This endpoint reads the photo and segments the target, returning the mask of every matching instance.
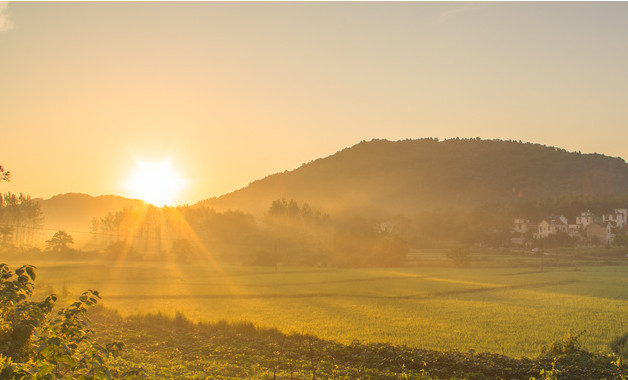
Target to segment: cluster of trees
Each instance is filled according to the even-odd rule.
[[[159,252],[163,251],[163,246],[164,240],[162,235],[164,231],[163,218],[163,210],[150,205],[139,208],[127,208],[115,213],[110,213],[101,218],[93,218],[91,223],[90,230],[92,237],[92,246],[96,248],[118,246],[120,242],[124,242],[133,243],[132,247],[135,249],[132,253],[139,251],[150,253]]]
[[[179,207],[167,207],[159,208],[149,205],[138,208],[128,208],[115,213],[110,213],[104,217],[93,219],[91,227],[92,239],[91,248],[104,251],[106,258],[115,259],[130,258],[135,259],[170,258],[182,261],[189,261],[195,258],[211,260],[219,256],[225,258],[235,254],[250,245],[253,236],[257,234],[258,230],[253,216],[239,211],[229,211],[221,213],[205,208]]]
[[[589,210],[599,215],[617,208],[628,208],[628,193],[609,196],[599,196],[565,193],[559,196],[535,200],[519,200],[512,202],[491,202],[477,207],[459,208],[441,208],[420,212],[411,217],[398,215],[388,219],[395,227],[395,231],[413,247],[420,248],[441,248],[455,246],[479,245],[497,247],[509,245],[512,235],[513,221],[516,217],[538,221],[550,215],[563,215],[573,221],[582,211]],[[572,246],[577,243],[576,239],[558,234],[536,242],[537,246],[543,243],[543,247]],[[628,238],[619,230],[615,244],[624,246]]]
[[[330,260],[330,235],[332,227],[330,216],[314,209],[307,203],[299,204],[293,200],[282,199],[273,201],[268,211],[261,220],[257,244],[259,248],[254,252],[253,261],[258,264],[274,264],[278,262],[295,264],[324,265]]]
[[[340,266],[402,266],[405,262],[409,250],[407,242],[396,233],[374,221],[359,217],[355,217],[338,223],[333,238],[333,263]]]
[[[536,200],[519,200],[502,206],[503,212],[514,217],[520,217],[532,220],[539,220],[550,215],[564,215],[570,220],[574,220],[583,211],[589,210],[595,214],[600,215],[608,212],[617,208],[628,208],[628,192],[611,195],[602,196],[598,195],[589,195],[574,193],[563,193],[558,196],[545,198]]]
[[[43,224],[43,215],[40,209],[40,205],[29,196],[22,194],[17,195],[9,192],[0,194],[0,250],[4,251],[15,248],[23,248],[28,244],[32,242],[38,230]]]
[[[92,222],[93,244],[110,258],[167,258],[185,262],[219,259],[228,261],[273,266],[279,264],[353,266],[394,266],[403,265],[410,248],[450,248],[452,260],[461,263],[468,258],[468,251],[458,248],[481,245],[497,247],[509,245],[512,234],[512,222],[515,217],[533,218],[558,213],[575,217],[582,209],[603,210],[628,206],[628,196],[601,197],[565,194],[558,197],[535,201],[495,202],[472,208],[441,208],[420,212],[412,216],[401,215],[373,218],[350,215],[331,216],[304,203],[293,200],[279,199],[272,201],[263,217],[256,219],[253,215],[239,211],[220,212],[202,207],[157,208],[149,205],[141,209],[126,209]],[[545,248],[557,245],[569,246],[574,243],[570,240],[566,241],[553,239],[541,242]]]
[[[92,221],[92,247],[103,252],[106,257],[112,259],[168,259],[183,262],[218,259],[260,265],[292,264],[297,265],[334,265],[353,266],[376,265],[402,265],[408,250],[407,243],[396,234],[389,231],[381,231],[377,221],[357,218],[341,221],[334,221],[326,214],[304,202],[300,204],[293,200],[280,199],[272,202],[266,214],[257,221],[252,215],[239,211],[218,212],[202,207],[169,207],[159,208],[148,206],[138,209],[126,209]]]

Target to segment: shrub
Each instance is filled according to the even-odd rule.
[[[453,266],[459,267],[468,266],[471,261],[471,255],[468,249],[461,247],[457,247],[449,250],[446,255],[447,258]]]
[[[121,374],[107,365],[107,359],[111,356],[117,356],[123,345],[118,342],[102,345],[95,343],[84,316],[88,307],[95,305],[100,297],[97,291],[89,290],[81,295],[78,300],[68,307],[59,309],[56,315],[52,312],[58,296],[52,293],[41,302],[31,301],[36,274],[34,266],[25,265],[12,272],[6,264],[0,264],[0,379],[54,379],[65,378],[98,379],[125,378],[135,376],[140,372]]]
[[[625,373],[625,368],[621,365],[615,365],[615,357],[587,351],[582,348],[579,339],[586,332],[583,331],[575,335],[571,334],[562,340],[558,341],[543,349],[543,353],[539,358],[539,362],[543,368],[548,368],[544,371],[543,376],[549,374],[558,378],[571,379],[602,379],[621,378]]]
[[[617,337],[610,343],[610,347],[615,354],[620,357],[624,359],[628,359],[628,333]]]

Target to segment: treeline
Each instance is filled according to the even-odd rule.
[[[280,264],[324,266],[328,265],[343,266],[384,266],[403,265],[408,249],[408,244],[393,231],[382,229],[377,221],[357,218],[344,221],[333,220],[329,215],[305,203],[282,199],[273,201],[265,215],[257,220],[252,215],[239,211],[218,212],[202,207],[170,207],[158,208],[151,206],[123,210],[92,221],[92,236],[91,249],[102,252],[105,258],[117,260],[128,259],[165,259],[185,262],[218,260],[272,266]]]
[[[32,200],[31,197],[23,194],[14,194],[9,192],[0,194],[0,252],[4,252],[17,248],[22,249],[33,241],[36,234],[43,223],[43,215],[38,202]]]
[[[565,215],[571,223],[575,223],[575,219],[581,212],[589,210],[597,215],[609,213],[618,208],[628,208],[628,193],[609,196],[599,196],[568,193],[564,193],[559,196],[535,200],[523,199],[512,202],[493,202],[471,208],[439,208],[418,213],[411,217],[400,215],[390,218],[398,234],[409,242],[412,247],[421,248],[440,248],[459,245],[481,245],[493,247],[509,246],[512,235],[513,223],[515,218],[522,218],[537,222],[551,215]],[[567,245],[574,244],[573,240],[567,241],[557,241],[555,245]]]
[[[92,248],[110,259],[165,259],[187,262],[198,260],[220,260],[254,265],[375,266],[399,266],[404,264],[410,248],[446,248],[479,246],[502,247],[510,245],[514,218],[537,220],[552,214],[562,214],[572,219],[585,209],[600,213],[619,208],[628,208],[628,194],[609,197],[599,197],[574,194],[564,194],[558,197],[541,200],[521,200],[514,202],[495,202],[472,208],[439,208],[409,216],[401,214],[389,217],[367,217],[351,215],[330,215],[306,203],[282,199],[274,200],[262,217],[256,218],[251,214],[236,210],[221,212],[203,207],[172,207],[157,208],[152,206],[126,209],[92,221]]]
[[[545,198],[538,200],[520,200],[508,205],[504,205],[505,212],[514,217],[521,217],[535,221],[551,215],[565,215],[571,222],[584,211],[588,210],[597,215],[601,215],[605,213],[611,213],[614,209],[621,208],[628,208],[628,191],[620,194],[601,196],[597,195],[588,195],[573,193],[564,193],[556,197]]]
[[[88,248],[103,251],[106,257],[112,259],[126,259],[164,258],[174,255],[177,260],[186,261],[203,258],[210,259],[216,257],[225,258],[251,245],[259,231],[253,216],[236,210],[220,213],[204,208],[178,207],[167,207],[159,208],[149,205],[139,208],[128,208],[116,213],[110,213],[102,218],[93,218],[91,225],[92,240]]]
[[[94,218],[90,226],[91,240],[85,247],[72,247],[71,235],[59,231],[47,241],[45,252],[32,247],[30,251],[62,257],[101,257],[112,260],[172,260],[186,263],[217,260],[256,265],[300,265],[358,267],[363,266],[402,266],[410,249],[436,248],[447,249],[478,246],[503,247],[510,245],[514,218],[524,218],[537,221],[551,214],[562,214],[573,220],[581,211],[588,210],[600,214],[619,208],[628,208],[628,194],[602,197],[576,194],[564,194],[558,197],[539,200],[521,200],[514,202],[494,202],[471,208],[456,207],[438,208],[413,214],[371,217],[343,214],[330,215],[316,207],[293,200],[278,199],[271,202],[262,217],[236,210],[220,212],[204,207],[170,207],[158,208],[150,205],[124,209],[101,218]],[[19,247],[26,247],[43,219],[38,203],[23,195],[4,194],[0,211],[0,240],[3,250],[20,251]],[[544,247],[574,245],[575,241],[566,236],[566,240],[544,241]],[[617,234],[616,244],[628,245],[628,236]]]

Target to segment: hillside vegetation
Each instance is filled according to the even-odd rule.
[[[238,209],[258,214],[263,213],[274,199],[285,198],[308,202],[333,214],[354,211],[362,214],[395,213],[407,214],[440,207],[472,207],[491,201],[533,200],[556,197],[564,193],[596,197],[605,197],[624,193],[628,187],[628,165],[620,158],[614,158],[598,154],[583,154],[543,145],[511,141],[468,139],[455,139],[440,141],[435,138],[397,141],[375,140],[360,143],[328,157],[312,161],[294,170],[275,174],[251,183],[247,187],[222,196],[199,202],[198,206],[206,206],[217,210]]]
[[[135,199],[130,199],[118,196],[108,195],[93,197],[87,194],[73,193],[67,193],[54,196],[46,200],[40,199],[34,199],[39,203],[44,216],[44,227],[49,228],[85,231],[87,226],[89,226],[92,218],[104,216],[111,212],[115,212],[125,208],[140,207],[144,205],[143,201]]]

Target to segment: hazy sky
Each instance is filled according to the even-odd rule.
[[[22,3],[0,3],[0,164],[13,172],[13,182],[0,185],[0,191],[24,192],[39,198],[67,192],[126,195],[123,184],[137,159],[160,160],[167,156],[190,185],[179,201],[187,204],[231,191],[274,172],[289,170],[364,140],[375,138],[470,137],[513,139],[628,158],[628,2],[599,3],[453,3],[328,2],[318,3]]]

